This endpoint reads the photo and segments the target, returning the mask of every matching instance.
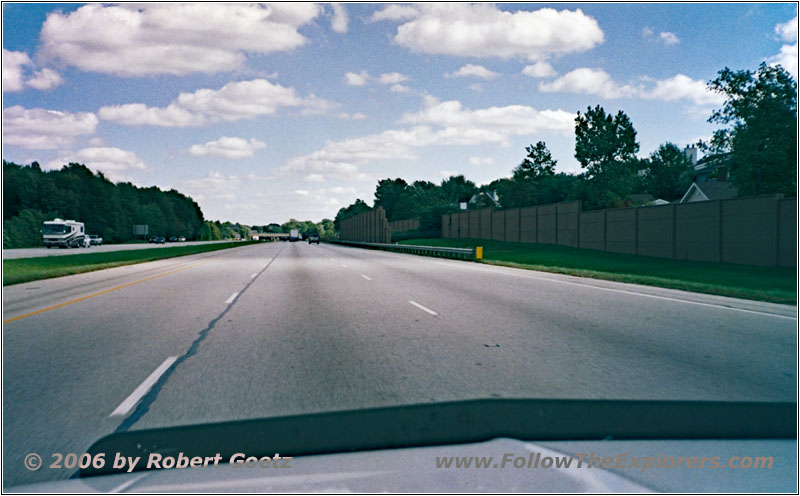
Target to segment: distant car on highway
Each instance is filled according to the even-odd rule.
[[[319,244],[320,241],[319,236],[318,234],[310,234],[308,238],[308,243],[310,244],[314,243]]]
[[[178,238],[174,236],[173,236],[169,238],[169,242],[177,242],[178,240]]]
[[[186,240],[187,239],[183,236],[180,236],[178,239],[179,242],[185,242]]]
[[[88,235],[88,237],[90,241],[90,245],[94,245],[101,246],[103,243],[103,238],[97,235]]]
[[[148,243],[156,243],[157,236],[153,236],[149,238]]]
[[[166,242],[165,238],[163,237],[155,237],[153,242],[157,244],[165,244]]]

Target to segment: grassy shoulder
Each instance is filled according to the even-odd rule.
[[[484,263],[601,279],[669,288],[718,295],[794,305],[797,301],[796,279],[796,269],[680,261],[606,252],[553,245],[516,243],[476,239],[415,239],[401,242],[405,244],[451,247],[467,247],[484,246]]]
[[[3,260],[3,286],[28,282],[36,280],[52,278],[156,260],[183,256],[213,251],[247,245],[255,242],[242,242],[214,243],[184,246],[130,250],[57,256],[27,258]]]

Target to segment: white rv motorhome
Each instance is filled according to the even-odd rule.
[[[48,249],[53,246],[57,246],[66,248],[71,247],[84,247],[86,237],[83,223],[72,220],[64,220],[57,218],[53,220],[44,222],[42,231],[43,237],[43,243]]]

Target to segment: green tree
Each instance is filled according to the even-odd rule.
[[[323,219],[318,225],[318,233],[321,237],[330,238],[335,236],[335,232],[334,221],[330,219]]]
[[[606,113],[599,104],[593,109],[588,107],[586,114],[577,113],[575,131],[576,138],[575,157],[586,171],[583,175],[587,183],[581,186],[584,203],[590,208],[619,206],[624,204],[626,195],[634,191],[639,183],[637,174],[640,164],[635,155],[639,148],[636,138],[637,134],[629,118],[622,110],[615,116]]]
[[[374,194],[374,207],[381,207],[385,210],[387,218],[391,221],[406,218],[408,207],[408,201],[402,202],[404,196],[406,196],[408,185],[401,177],[394,179],[384,179],[379,181]],[[399,202],[402,208],[401,210],[395,210]]]
[[[757,71],[734,71],[726,67],[718,73],[718,77],[707,84],[709,89],[726,97],[721,109],[714,110],[708,122],[730,126],[716,131],[709,144],[702,143],[703,148],[713,153],[728,152],[732,153],[731,178],[741,195],[750,195],[776,193],[795,194],[797,169],[797,83],[783,67],[761,63]]]
[[[514,179],[531,180],[537,180],[545,177],[554,175],[557,161],[553,159],[551,153],[542,140],[533,145],[526,147],[527,155],[519,165],[514,169],[513,174]]]
[[[474,182],[468,180],[462,175],[451,176],[443,180],[441,184],[442,195],[445,201],[449,203],[456,204],[468,201],[478,190]]]
[[[369,206],[361,199],[356,199],[354,203],[346,207],[341,208],[337,213],[334,222],[335,229],[338,233],[341,227],[341,221],[359,214],[365,211],[369,210]]]
[[[656,197],[669,201],[673,201],[681,198],[691,184],[694,171],[692,162],[680,148],[672,143],[665,143],[652,153],[646,167],[643,183],[645,191]]]

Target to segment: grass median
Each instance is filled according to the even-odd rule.
[[[201,253],[242,246],[258,242],[246,242],[213,243],[184,246],[91,253],[71,255],[50,256],[3,260],[3,286],[105,269],[109,268]]]
[[[795,268],[760,267],[731,264],[692,262],[605,252],[554,245],[517,243],[475,239],[416,239],[401,242],[405,244],[467,248],[484,246],[484,263],[623,282],[655,286],[711,294],[786,304],[797,304],[797,277]]]

